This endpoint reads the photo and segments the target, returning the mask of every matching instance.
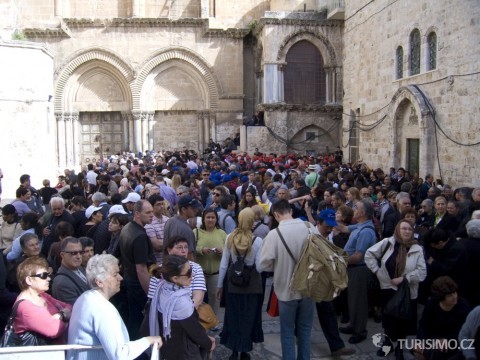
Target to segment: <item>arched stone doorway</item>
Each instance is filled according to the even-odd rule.
[[[292,138],[287,145],[287,152],[295,152],[303,154],[307,154],[315,156],[321,153],[332,152],[337,145],[337,141],[328,130],[315,125],[309,125],[298,131]]]

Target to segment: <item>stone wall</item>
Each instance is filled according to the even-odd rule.
[[[53,184],[56,180],[57,160],[56,156],[58,149],[56,128],[51,99],[53,92],[53,62],[52,55],[44,47],[31,43],[14,41],[8,42],[0,42],[0,56],[2,63],[0,70],[0,121],[0,142],[1,146],[0,161],[0,167],[4,175],[2,182],[3,192],[2,199],[15,198],[15,191],[19,185],[19,179],[21,175],[26,173],[31,175],[32,187],[41,188],[43,179],[49,179]]]
[[[365,128],[380,123],[373,130],[360,132],[360,157],[372,167],[406,166],[407,158],[405,147],[408,136],[420,138],[420,176],[433,171],[435,178],[443,176],[444,182],[454,185],[480,185],[480,170],[474,166],[478,160],[478,146],[467,147],[454,144],[441,133],[440,128],[450,137],[461,143],[470,144],[478,142],[478,116],[480,88],[478,84],[480,49],[477,42],[480,37],[480,8],[475,0],[456,2],[441,0],[433,2],[419,2],[413,1],[384,3],[363,1],[346,3],[345,21],[344,44],[344,113],[359,112],[359,120]],[[416,109],[419,120],[417,130],[407,134],[398,132],[398,121],[405,121],[401,109],[401,99],[396,99],[395,94],[409,85],[418,85],[419,92],[409,100]],[[409,76],[409,38],[411,31],[417,27],[421,35],[421,67],[419,75]],[[437,35],[437,69],[427,71],[427,35],[434,30]],[[398,45],[404,48],[404,78],[396,80],[395,75],[395,52]],[[422,101],[433,106],[436,115],[427,107],[420,111]],[[348,129],[350,118],[344,115],[344,129]],[[438,158],[435,143],[435,126],[437,126]],[[348,139],[348,135],[344,136],[344,144]]]

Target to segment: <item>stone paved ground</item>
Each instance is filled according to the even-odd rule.
[[[263,318],[264,343],[258,344],[254,344],[254,348],[251,354],[251,360],[273,360],[282,359],[281,354],[280,329],[279,318],[272,318],[264,311]],[[347,346],[356,349],[356,353],[351,356],[341,357],[355,360],[359,359],[364,360],[370,359],[375,360],[381,359],[375,355],[378,348],[372,344],[371,336],[378,333],[382,333],[382,329],[381,324],[375,323],[373,319],[369,319],[368,326],[368,336],[366,340],[356,345],[352,345],[347,342],[350,335],[340,334]],[[321,359],[335,359],[330,354],[329,348],[318,321],[318,318],[315,311],[315,316],[312,334],[312,345],[311,349],[312,355],[312,360]],[[219,344],[219,333],[210,333],[217,338],[217,346],[214,352],[213,359],[218,360],[228,359],[231,353],[230,350]],[[220,309],[219,320],[223,321],[223,309]],[[405,354],[405,360],[410,360],[413,358],[409,354]],[[394,359],[394,355],[390,354],[387,358]],[[271,281],[270,278],[266,285],[268,286]],[[266,300],[263,307],[265,311],[266,306]],[[269,294],[269,288],[265,294]],[[284,359],[287,360],[295,360],[293,359]]]

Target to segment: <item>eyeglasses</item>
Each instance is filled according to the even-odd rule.
[[[29,276],[32,277],[37,277],[43,280],[46,280],[48,276],[49,277],[51,278],[52,277],[52,273],[45,272],[41,272],[43,273],[32,275]]]
[[[211,174],[205,173],[203,174],[201,175],[203,176],[209,176]]]
[[[192,275],[192,268],[190,267],[188,271],[184,274],[182,274],[178,275],[178,276],[190,278]]]
[[[181,196],[186,193],[184,192],[180,192],[176,194],[178,195],[176,196]]]
[[[82,250],[83,251],[62,251],[65,253],[69,254],[73,256],[82,255],[86,252]]]
[[[183,246],[179,245],[174,246],[175,249],[180,250],[186,250],[190,249],[188,247],[188,245]]]
[[[216,196],[221,196],[221,193],[215,193],[214,191],[213,195]]]

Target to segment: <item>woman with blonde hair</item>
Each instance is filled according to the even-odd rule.
[[[347,200],[346,205],[352,208],[357,202],[361,200],[360,191],[355,187],[351,187],[346,191],[346,195],[345,193]]]
[[[174,174],[172,177],[172,182],[171,187],[176,190],[181,184],[182,186],[182,180],[180,175],[178,174]]]
[[[220,299],[224,290],[223,285],[224,279],[227,275],[226,304],[223,330],[219,342],[233,351],[229,359],[237,359],[240,352],[240,359],[250,359],[249,353],[253,348],[253,343],[264,342],[262,326],[261,311],[263,301],[261,276],[257,267],[260,261],[260,255],[262,244],[262,239],[253,235],[252,228],[254,221],[254,211],[250,208],[245,208],[238,214],[239,225],[227,238],[220,266],[217,288],[217,299]],[[241,260],[245,261],[243,273],[249,273],[251,279],[240,286],[232,283],[234,265]],[[232,265],[228,266],[231,258]]]

